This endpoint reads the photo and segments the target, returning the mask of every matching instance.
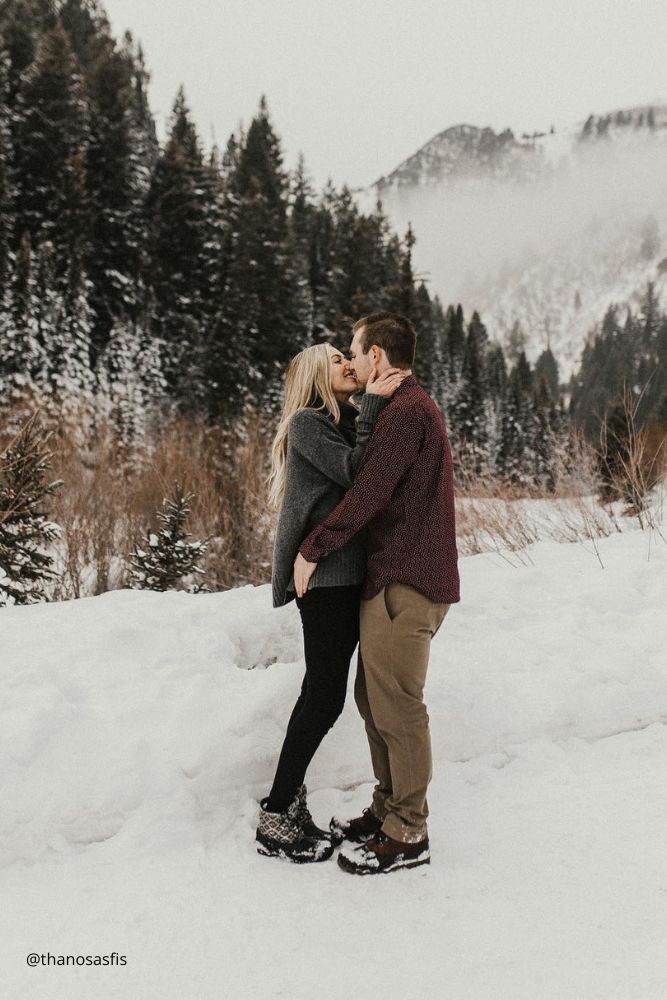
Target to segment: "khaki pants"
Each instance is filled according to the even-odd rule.
[[[412,587],[399,583],[390,583],[372,599],[361,601],[360,622],[360,643],[354,699],[364,720],[376,782],[371,810],[383,821],[383,831],[392,838],[406,842],[418,842],[427,835],[426,821],[428,814],[426,791],[432,775],[432,761],[428,714],[423,698],[431,642],[450,608],[450,604],[433,602]]]

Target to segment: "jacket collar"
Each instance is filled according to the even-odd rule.
[[[415,375],[413,371],[409,376],[406,377],[403,381],[397,388],[394,393],[394,397],[398,394],[402,392],[407,388],[410,388],[419,385],[419,384]]]

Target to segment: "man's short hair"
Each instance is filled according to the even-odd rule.
[[[360,342],[362,353],[367,354],[372,346],[376,345],[385,351],[390,365],[401,368],[411,368],[414,363],[416,340],[416,331],[408,318],[400,314],[387,311],[381,311],[358,319],[352,328],[353,335],[363,326],[364,330]]]

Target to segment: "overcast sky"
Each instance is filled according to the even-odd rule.
[[[520,131],[567,126],[593,112],[667,100],[667,2],[659,0],[198,0],[102,0],[117,37],[128,27],[143,44],[152,78],[150,95],[161,138],[177,88],[182,82],[204,143],[209,148],[213,135],[222,148],[241,120],[247,125],[265,92],[273,122],[282,141],[286,165],[293,166],[300,150],[317,188],[330,176],[337,185],[366,186],[388,172],[441,130],[462,122]]]

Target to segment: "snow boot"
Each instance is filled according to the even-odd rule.
[[[297,791],[298,815],[298,821],[305,835],[312,838],[320,840],[325,839],[333,841],[333,837],[331,832],[320,828],[315,824],[307,804],[307,789],[305,784],[302,784]]]
[[[331,836],[334,844],[339,844],[344,840],[360,843],[364,843],[367,839],[380,831],[382,823],[369,808],[365,808],[361,816],[348,820],[341,820],[333,817],[330,822]]]
[[[333,852],[333,846],[330,840],[307,837],[298,821],[298,798],[296,797],[285,812],[271,812],[266,809],[268,798],[261,799],[256,837],[258,853],[265,856],[280,857],[296,863],[317,862],[327,860]]]
[[[392,872],[404,868],[410,868],[430,863],[430,853],[428,836],[416,843],[409,843],[395,840],[381,831],[357,848],[343,848],[338,856],[338,865],[347,872],[360,875]]]

